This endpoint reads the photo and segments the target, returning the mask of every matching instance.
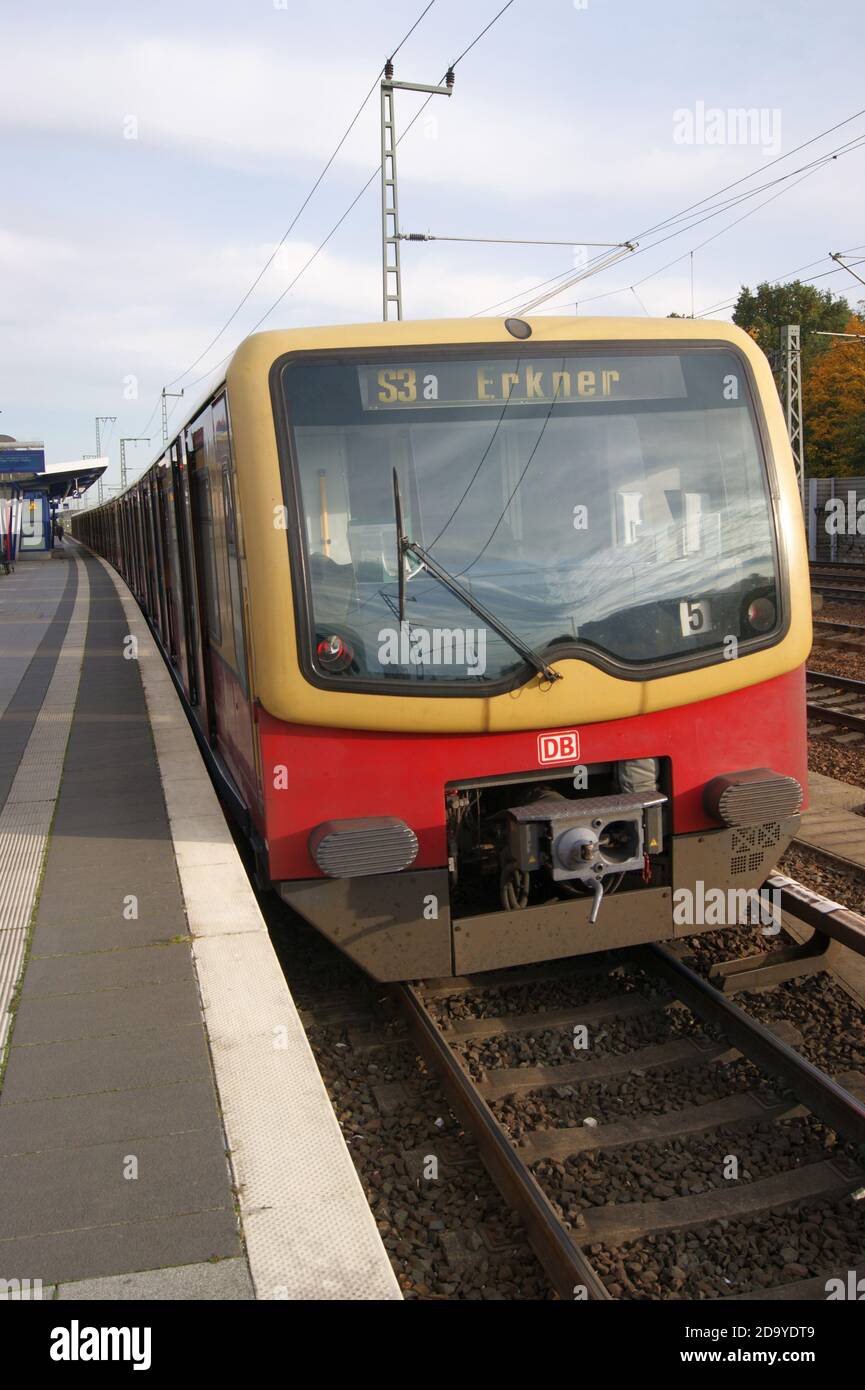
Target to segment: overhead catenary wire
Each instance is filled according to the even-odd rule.
[[[733,199],[725,200],[711,209],[706,214],[695,220],[686,227],[681,229],[682,234],[693,226],[700,225],[702,221],[709,220],[709,214],[716,215],[752,197],[757,195],[768,187],[772,187],[793,177],[802,170],[794,170],[785,175],[738,195]],[[816,167],[821,167],[825,163],[835,158],[837,154],[850,152],[846,145],[851,145],[855,148],[865,140],[865,136],[855,137],[855,142],[848,142],[843,146],[838,147],[837,151],[830,151],[820,157],[814,163]],[[481,316],[505,305],[513,305],[519,294],[514,293],[474,313],[471,317]],[[522,292],[526,294],[557,281],[561,282],[573,272],[569,269],[553,275]],[[639,280],[633,283],[640,285],[646,279],[688,257],[690,253],[686,251],[668,263],[657,272],[652,272],[643,280]],[[641,255],[677,235],[679,233],[674,233],[651,244],[634,254]],[[702,200],[702,204],[708,202],[711,197],[718,196],[713,194]],[[632,287],[626,286],[619,292],[624,293]],[[668,223],[679,219],[677,214],[675,218],[667,219]],[[639,235],[649,235],[653,229],[649,229],[650,230]],[[592,258],[587,264],[591,266],[596,258]],[[754,173],[744,177],[748,178],[754,177]],[[603,296],[596,297],[607,297],[607,292]],[[812,166],[804,166],[808,169]],[[728,188],[734,185],[727,185]],[[701,244],[708,244],[708,241]],[[559,288],[564,287],[560,284]],[[726,190],[718,190],[722,192]]]
[[[624,286],[582,299],[580,304],[588,304],[612,297],[625,295],[659,274],[686,259],[691,253],[685,252],[632,284]],[[778,284],[802,271],[823,263],[829,257],[825,255],[788,271],[767,282],[772,285]],[[549,306],[546,312],[553,312],[561,308],[570,307],[566,302],[559,305]],[[694,316],[698,318],[709,312],[714,308],[731,307],[719,304]]]
[[[668,218],[636,234],[631,240],[636,242],[658,230],[662,230],[683,220],[698,209],[704,209],[700,217],[692,218],[688,225],[653,242],[633,254],[639,255],[722,212],[810,169],[819,167],[843,154],[861,146],[865,138],[860,135],[821,155],[811,162],[754,188],[746,190],[707,209],[706,204],[755,177],[759,171],[752,171]],[[786,159],[865,114],[864,108],[797,146],[762,167],[766,169]],[[513,305],[517,297],[516,293],[476,312],[472,316],[481,316],[505,305]],[[565,271],[549,278],[533,288],[559,281],[561,289],[571,282],[564,278],[572,273]]]
[[[176,385],[198,365],[222,336],[246,303],[277,256],[336,159],[358,121],[375,90],[384,71],[384,64],[376,74],[373,82],[315,181],[306,195],[279,241],[228,318],[213,338],[184,371],[167,384],[168,387]],[[389,62],[393,59],[417,28],[436,1],[430,0],[392,52]]]
[[[556,289],[547,291],[527,301],[517,304],[514,309],[515,313],[524,314],[532,311],[553,295],[618,264],[622,259],[634,253],[632,247],[626,246],[612,252],[606,257],[602,258],[599,264],[583,268],[573,273],[562,284],[558,285]]]
[[[398,239],[410,241],[442,241],[466,243],[516,245],[573,246],[577,244],[588,247],[611,248],[624,246],[625,243],[609,241],[602,242],[582,241],[576,238],[560,240],[454,236],[425,233],[398,233]]]
[[[861,136],[843,146],[822,156],[811,165],[800,168],[745,193],[705,213],[686,227],[679,228],[633,254],[639,256],[699,225],[710,220],[731,206],[737,205],[780,183],[787,185],[773,195],[728,224],[696,246],[691,251],[700,250],[761,208],[802,182],[827,164],[844,154],[865,146],[865,136]],[[652,272],[638,283],[643,283],[657,272]],[[686,259],[692,252],[685,252],[679,259]]]
[[[571,274],[573,267],[549,277],[523,290],[522,294],[529,294],[556,281],[563,281],[565,277]],[[505,305],[512,305],[517,295],[511,293],[506,297],[473,313],[470,317],[479,317],[498,309]],[[586,265],[591,265],[596,258],[589,258]]]
[[[704,221],[710,220],[711,216],[718,215],[730,207],[738,204],[756,195],[766,187],[773,186],[795,176],[800,171],[796,170],[773,181],[769,185],[764,185],[739,195],[734,199],[726,200],[686,227],[681,228],[679,233],[673,233],[668,236],[650,244],[640,250],[635,250],[634,255],[641,255],[651,250],[665,241],[671,239],[676,235],[683,234],[693,226],[699,225]],[[571,283],[566,279],[573,274],[572,268],[556,274],[523,291],[524,295],[530,293],[534,290],[542,288],[555,282],[559,282],[554,293],[561,289],[565,288],[567,283]],[[471,317],[482,316],[506,305],[513,305],[519,297],[515,292],[483,309],[475,312]],[[687,259],[690,253],[685,251],[656,271],[651,272],[641,280],[635,281],[634,285],[638,286],[658,273],[682,260]],[[612,293],[625,293],[633,286],[626,286],[620,291],[606,292],[602,295],[593,298],[607,297]],[[599,257],[589,258],[584,269],[594,267]],[[834,156],[830,153],[820,159],[820,166]],[[713,237],[699,245],[705,246]],[[859,137],[860,140],[865,140],[865,137]],[[630,243],[617,243],[621,245]],[[699,246],[693,249],[700,249]],[[591,302],[587,300],[583,302]]]
[[[689,250],[630,285],[619,291],[608,292],[611,294],[635,291],[636,287],[644,284],[678,263],[690,259],[693,268],[693,255],[773,201],[817,172],[817,168],[809,170],[791,184],[781,189],[720,229]],[[691,286],[693,300],[693,280]],[[605,295],[595,298],[609,297]],[[692,303],[692,318],[694,316]]]
[[[738,298],[726,303],[713,305],[706,309],[702,310],[695,317],[702,318],[711,314],[720,313],[727,309],[735,307]],[[834,270],[826,271],[813,276],[807,277],[800,282],[806,284],[812,284],[819,280],[830,277],[841,272],[842,267],[838,267]],[[773,285],[780,284],[784,277],[780,279],[772,280],[766,283]]]
[[[828,253],[816,260],[788,271],[764,283],[771,285],[778,285],[805,270],[824,263],[826,259],[830,259]],[[701,311],[696,317],[699,318],[715,312],[720,312],[728,308],[734,307],[737,299],[727,303],[718,302]],[[839,273],[842,268],[839,266],[832,270],[828,270],[805,278],[801,283],[808,284]],[[865,259],[863,262],[855,262],[855,264],[865,263]],[[840,253],[845,256],[850,253]]]
[[[773,195],[732,222],[691,250],[698,250],[740,222],[766,204],[795,186],[827,164],[846,154],[863,147],[865,143],[865,135],[859,135],[833,150],[827,152],[808,164],[793,170],[753,189],[743,192],[728,200],[704,210],[700,216],[692,220],[688,225],[679,228],[633,252],[634,257],[642,255],[658,246],[711,219],[729,208],[755,197],[768,188],[777,187],[778,183],[787,185]],[[558,292],[567,288],[578,279],[588,278],[585,271],[575,277],[569,272],[563,272],[559,276],[553,277],[547,283],[551,283],[553,279],[557,279],[560,283],[546,294],[538,297],[533,303],[532,307],[536,307]],[[591,262],[589,273],[594,275],[607,268],[607,265],[593,266]],[[512,296],[505,300],[499,301],[499,304],[514,305],[518,296]],[[668,267],[662,267],[657,271],[652,272],[641,281],[633,282],[638,285]],[[691,252],[686,252],[667,264],[675,264],[677,260],[685,260]],[[709,195],[698,204],[692,205],[692,209],[705,204],[715,195]],[[667,225],[680,218],[667,219],[667,223],[658,225]],[[523,305],[516,312],[525,312],[527,307]],[[627,292],[632,286],[625,286],[621,293]],[[567,274],[570,278],[564,279]],[[645,236],[646,232],[639,235]],[[488,310],[479,313],[489,312]]]
[[[450,66],[451,70],[455,69],[456,67],[488,32],[502,16],[511,6],[515,0],[508,0],[480,32],[475,37]]]
[[[865,115],[865,107],[848,117],[796,146],[784,154],[778,156],[761,167],[765,170],[789,158],[855,120]],[[636,237],[647,236],[658,230],[662,230],[672,222],[698,208],[711,198],[719,196],[753,177],[753,171],[726,185],[719,190],[669,218],[642,230]]]
[[[383,64],[369,89],[330,156],[274,249],[228,318],[207,345],[180,374],[167,383],[166,389],[176,385],[196,367],[219,340],[244,306],[278,255],[309,203],[320,186],[355,126],[372,95],[384,71]],[[392,52],[389,61],[394,58],[418,27],[437,0],[428,0],[428,2]],[[161,392],[146,423],[140,433],[145,435],[159,408],[161,397]],[[198,378],[194,385],[203,378]]]
[[[378,164],[340,217],[297,273],[248,332],[253,333],[261,326],[298,282],[344,222],[371,185],[380,175],[380,167]],[[509,0],[445,71],[438,85],[443,84],[449,72],[455,71],[456,67],[511,6],[516,0]],[[206,380],[231,357],[233,349],[185,388],[188,390]],[[398,146],[408,134],[432,99],[432,94],[428,95],[397,140]]]

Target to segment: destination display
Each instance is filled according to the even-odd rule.
[[[533,405],[686,398],[687,392],[679,357],[672,355],[605,357],[546,357],[510,362],[506,359],[445,361],[423,363],[363,365],[357,368],[362,407],[366,411],[387,411],[432,407],[471,407],[497,405]]]

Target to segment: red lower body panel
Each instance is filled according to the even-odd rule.
[[[480,778],[537,771],[540,780],[545,772],[540,756],[556,757],[556,743],[540,744],[539,731],[481,735],[413,734],[335,729],[288,724],[258,710],[264,785],[265,832],[272,880],[322,877],[308,850],[309,831],[326,820],[381,816],[399,817],[415,831],[420,846],[415,868],[438,867],[447,863],[444,786]],[[718,826],[702,809],[703,786],[716,775],[767,766],[806,785],[807,763],[804,667],[776,679],[698,703],[633,718],[571,727],[579,743],[563,739],[557,767],[653,757],[669,759],[672,767],[672,831],[678,835]]]

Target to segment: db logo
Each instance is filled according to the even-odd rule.
[[[538,736],[538,760],[540,764],[547,764],[567,762],[572,762],[578,759],[580,755],[580,744],[579,733],[576,729],[553,734],[543,734]]]

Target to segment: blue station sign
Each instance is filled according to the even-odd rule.
[[[45,469],[45,453],[43,445],[31,444],[18,444],[0,443],[0,473],[20,472],[33,473],[42,473]]]

